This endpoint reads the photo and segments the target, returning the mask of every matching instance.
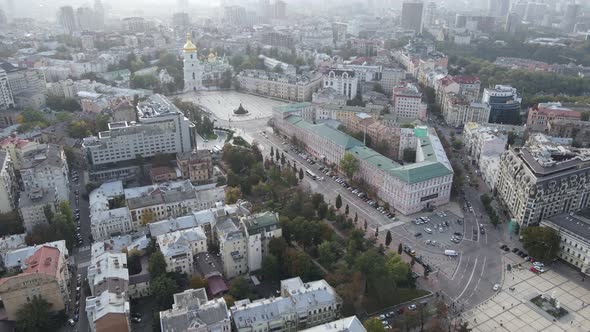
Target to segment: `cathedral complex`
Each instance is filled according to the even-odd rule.
[[[191,42],[190,33],[187,36],[187,40],[183,48],[184,85],[185,91],[193,91],[206,90],[212,87],[219,87],[223,81],[225,72],[230,71],[231,73],[232,68],[225,56],[219,57],[211,50],[207,58],[199,57],[197,47]]]

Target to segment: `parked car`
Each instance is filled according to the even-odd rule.
[[[494,292],[495,291],[498,291],[500,287],[500,285],[499,284],[495,284],[493,287]]]
[[[416,308],[417,308],[415,304],[412,304],[408,306],[408,309],[414,311],[412,310],[416,310]]]

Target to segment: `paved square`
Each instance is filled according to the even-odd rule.
[[[531,264],[523,261],[515,255],[510,253],[505,255],[505,263],[522,263],[522,269],[515,268],[506,272],[501,291],[490,299],[463,315],[467,320],[473,331],[517,331],[521,332],[530,331],[554,332],[571,331],[590,331],[590,290],[581,285],[569,280],[550,269],[545,273],[537,275],[529,270]],[[558,320],[554,320],[553,317],[539,309],[529,300],[538,294],[543,294],[555,296],[562,306],[569,311],[568,315]]]
[[[211,113],[219,120],[244,121],[263,118],[268,118],[272,116],[272,109],[274,106],[286,104],[285,102],[258,96],[242,93],[235,91],[203,91],[199,92],[190,92],[177,96],[183,100],[192,102],[202,107],[207,111]],[[238,108],[240,104],[250,113],[247,115],[237,116],[233,114],[233,111]]]

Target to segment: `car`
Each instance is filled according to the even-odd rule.
[[[422,235],[422,233],[418,232],[416,234],[415,232],[415,237],[421,237]]]
[[[544,273],[545,271],[545,269],[543,267],[535,266],[536,270],[540,273]]]
[[[537,273],[539,273],[539,271],[535,266],[531,266],[529,270],[532,272]]]
[[[511,250],[514,254],[515,253],[518,251],[519,251],[519,249],[515,247]]]
[[[506,246],[504,249],[505,253],[506,252],[510,251],[510,248]]]
[[[142,316],[142,314],[138,312],[135,312],[131,314],[132,317],[136,317],[141,318]]]
[[[386,319],[386,316],[382,314],[380,316],[379,314],[379,319],[383,321],[384,320]]]
[[[538,267],[542,267],[540,268],[544,267],[544,264],[540,262],[533,262],[533,266]]]
[[[462,236],[462,233],[458,232],[454,232],[453,234],[460,237]]]
[[[141,318],[136,317],[132,317],[131,321],[135,323],[139,323],[141,322]]]
[[[431,234],[433,233],[432,229],[431,229],[427,227],[425,227],[424,230],[426,233]]]
[[[75,326],[76,322],[72,319],[70,319],[69,318],[68,323],[70,326]]]
[[[495,284],[493,287],[494,292],[495,291],[498,291],[500,287],[500,285],[499,284]]]
[[[73,320],[77,322],[79,319],[79,315],[77,314],[75,314]]]
[[[415,257],[416,255],[416,251],[415,250],[411,250],[410,255]]]
[[[485,228],[481,227],[483,228],[480,228],[480,232],[482,235],[485,234]]]
[[[414,311],[412,310],[416,310],[416,308],[417,308],[415,304],[412,304],[408,306],[408,309]]]

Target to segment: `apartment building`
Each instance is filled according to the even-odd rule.
[[[70,193],[69,180],[68,176],[69,172],[65,154],[62,146],[54,144],[40,144],[32,148],[24,151],[20,150],[20,172],[25,192],[37,189],[45,190],[51,192],[55,192],[57,201],[68,201],[70,197]]]
[[[394,87],[392,99],[394,114],[399,117],[413,119],[426,120],[427,114],[427,105],[422,102],[422,94],[416,85],[411,83],[403,82]]]
[[[217,240],[219,247],[220,256],[222,263],[224,276],[228,279],[244,274],[248,272],[248,245],[246,236],[236,225],[231,219],[225,219],[217,222],[214,227]]]
[[[381,76],[381,81],[379,82],[384,90],[388,95],[392,93],[393,89],[402,81],[405,79],[406,73],[404,70],[396,68],[383,68]]]
[[[48,222],[45,212],[45,208],[48,207],[54,212],[56,212],[59,201],[57,198],[57,192],[45,189],[36,188],[29,191],[25,191],[20,193],[18,208],[19,206],[19,213],[23,221],[23,225],[27,232],[30,233],[36,225],[45,224]]]
[[[415,163],[402,166],[382,155],[364,146],[363,143],[339,131],[322,124],[313,124],[305,121],[292,110],[276,107],[273,116],[275,125],[281,133],[291,137],[295,137],[301,142],[305,144],[307,152],[328,164],[338,165],[345,153],[350,153],[359,160],[359,168],[355,176],[363,180],[374,189],[380,199],[404,214],[411,214],[428,207],[444,204],[449,201],[453,170],[438,137],[424,126],[414,129],[416,156]]]
[[[448,75],[440,79],[435,83],[436,101],[441,105],[445,103],[445,98],[448,93],[452,93],[464,96],[469,101],[474,102],[479,100],[481,86],[481,82],[479,78],[474,76],[465,76],[461,75],[453,76]]]
[[[322,75],[318,73],[314,72],[304,75],[293,75],[270,72],[259,70],[243,70],[237,77],[240,91],[285,100],[299,102],[311,101],[313,93],[320,89],[322,85]]]
[[[25,260],[26,268],[20,273],[13,276],[0,279],[0,293],[6,312],[6,316],[8,320],[16,320],[17,316],[17,311],[25,304],[29,302],[36,297],[41,297],[51,304],[50,311],[57,312],[64,310],[69,299],[68,274],[67,262],[63,252],[54,247],[42,245],[37,248],[34,253]]]
[[[160,325],[161,331],[187,331],[214,332],[231,332],[231,316],[224,298],[222,297],[210,300],[208,299],[206,290],[203,288],[198,289],[190,289],[180,293],[174,294],[174,301],[172,309],[160,312]]]
[[[498,195],[502,200],[508,209],[512,218],[522,226],[537,225],[544,219],[563,213],[575,212],[587,207],[589,202],[590,190],[586,185],[590,156],[590,150],[575,148],[555,142],[540,133],[530,139],[523,147],[509,149],[501,157],[496,187]]]
[[[89,194],[89,205],[91,233],[95,241],[105,240],[116,234],[125,234],[133,230],[133,225],[128,207],[124,205],[124,191],[122,181],[104,183],[98,188],[93,191]]]
[[[282,230],[279,223],[278,213],[266,212],[260,213],[248,216],[242,217],[240,221],[240,227],[244,233],[247,240],[247,253],[248,267],[249,271],[258,271],[262,266],[262,261],[268,252],[268,245],[271,240],[282,236]]]
[[[10,87],[8,79],[8,75],[4,69],[0,68],[0,110],[5,110],[13,108],[15,106],[11,88]]]
[[[152,157],[157,154],[162,154],[190,152],[194,146],[194,126],[175,105],[162,95],[155,94],[137,106],[138,122],[118,122],[108,123],[109,130],[100,132],[98,136],[91,136],[84,139],[83,146],[88,155],[89,164],[97,166],[135,160],[139,154],[144,157]]]
[[[18,186],[14,172],[14,168],[9,154],[5,151],[0,151],[0,213],[8,213],[14,211],[16,207],[16,201],[18,190]]]
[[[472,163],[478,165],[481,157],[494,155],[499,156],[506,151],[506,148],[508,139],[507,134],[492,127],[479,126],[476,122],[471,122],[464,125],[463,142],[466,150]]]
[[[464,125],[465,123],[472,122],[484,124],[488,122],[490,111],[490,106],[486,104],[473,102],[469,101],[466,97],[453,93],[448,93],[444,99],[445,103],[442,106],[443,117],[448,125],[458,127]]]
[[[317,104],[331,104],[341,106],[345,106],[347,101],[346,96],[339,94],[335,89],[331,88],[323,88],[312,94],[312,103]]]
[[[87,314],[89,326],[91,332],[126,332],[130,331],[130,325],[129,321],[130,311],[130,305],[122,292],[115,292],[104,291],[97,296],[87,297],[85,310]]]
[[[207,252],[207,236],[201,227],[197,226],[192,228],[172,232],[157,236],[157,242],[167,264],[167,271],[185,273],[189,275],[193,275],[193,270],[194,256],[199,253]]]
[[[549,102],[547,103],[540,103],[529,108],[527,119],[527,129],[532,130],[530,131],[546,132],[550,122],[556,120],[570,120],[577,121],[581,120],[581,112],[562,106],[562,104],[558,102]]]
[[[321,280],[305,283],[297,276],[296,278],[281,280],[280,297],[266,298],[253,301],[247,299],[238,301],[230,308],[233,320],[236,332],[272,331],[283,332],[299,331],[333,321],[338,317],[342,301],[334,290],[325,280]]]
[[[96,250],[96,246],[104,246],[104,243],[100,242],[92,244],[91,260],[88,269],[87,277],[92,296],[98,296],[104,292],[116,293],[118,292],[127,293],[129,284],[129,275],[127,265],[127,257],[125,253],[120,252],[116,252]]]
[[[323,78],[323,88],[332,88],[339,94],[347,97],[348,100],[355,98],[357,94],[357,89],[359,82],[359,80],[354,70],[341,69],[335,68],[330,68],[324,73]]]
[[[211,151],[204,149],[199,150],[195,150],[191,152],[177,153],[176,158],[176,164],[181,173],[182,177],[185,179],[189,179],[191,182],[196,184],[209,182],[213,176],[213,168]]]
[[[561,259],[578,268],[586,275],[590,275],[590,209],[586,208],[576,213],[565,213],[559,214],[541,221],[540,226],[553,228],[560,237],[560,249],[557,254]]]
[[[560,119],[549,121],[546,131],[547,131],[547,134],[556,137],[560,137],[569,138],[573,139],[573,145],[576,146],[586,147],[590,147],[590,122],[588,121]]]
[[[39,109],[45,106],[46,96],[46,82],[44,72],[38,69],[24,68],[16,67],[7,62],[0,62],[0,67],[6,74],[7,81],[10,88],[15,107],[23,109],[30,108]]]

